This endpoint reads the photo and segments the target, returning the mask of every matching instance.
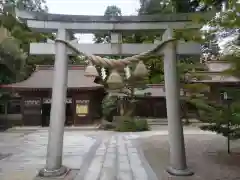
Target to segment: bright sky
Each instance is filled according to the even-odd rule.
[[[135,15],[137,14],[137,10],[139,7],[139,0],[47,0],[47,5],[49,9],[49,13],[67,14],[78,15],[103,15],[108,5],[115,5],[121,9],[123,15]],[[91,43],[93,38],[93,35],[89,34],[90,35],[81,35],[80,38],[80,42],[83,43]]]
[[[106,10],[107,6],[111,5],[115,5],[121,9],[123,15],[136,15],[140,5],[139,2],[141,0],[45,0],[47,1],[47,5],[50,13],[64,14],[81,15],[103,15],[105,10]],[[91,34],[85,35],[87,34],[83,35],[80,35],[80,42],[83,43],[92,43],[93,35]],[[225,44],[225,41],[221,40],[223,42],[220,44]],[[225,38],[224,40],[228,39],[229,38]]]

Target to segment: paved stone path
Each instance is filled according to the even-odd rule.
[[[143,161],[137,150],[132,143],[130,139],[140,137],[127,133],[122,133],[94,131],[90,132],[84,131],[69,131],[64,133],[63,164],[69,168],[79,170],[79,172],[75,178],[75,180],[113,180],[117,179],[122,180],[149,180],[148,175],[146,170],[143,165]],[[46,130],[42,130],[29,133],[1,133],[0,153],[7,156],[0,161],[0,180],[33,180],[39,170],[45,165],[46,159],[46,150],[48,139],[48,134]]]
[[[33,180],[37,173],[39,169],[43,168],[45,164],[46,160],[46,152],[47,142],[48,136],[47,131],[40,131],[23,136],[13,138],[12,141],[5,142],[0,145],[0,152],[3,153],[7,153],[7,149],[12,155],[0,161],[0,180]],[[77,132],[66,132],[64,139],[63,160],[63,164],[73,169],[79,169],[83,161],[84,154],[87,154],[90,148],[96,141],[96,139],[86,136],[81,133]]]
[[[133,145],[130,139],[128,139],[128,135],[117,134],[119,135],[114,135],[107,140],[103,141],[97,149],[93,157],[89,166],[85,172],[80,172],[76,178],[76,180],[116,180],[114,179],[123,180],[146,180],[150,179],[147,173],[151,173],[144,168],[143,161],[137,150]]]
[[[141,150],[137,149],[132,140],[135,139],[155,135],[167,135],[167,131],[163,129],[164,130],[138,133],[120,133],[104,131],[69,131],[65,132],[63,154],[63,164],[72,169],[78,170],[79,171],[74,180],[155,180],[156,177],[152,170],[142,155]],[[47,130],[40,130],[38,131],[24,133],[20,131],[16,133],[0,133],[0,150],[2,161],[0,158],[0,180],[33,180],[39,170],[44,167],[46,160],[46,150],[48,139],[48,134]],[[198,130],[189,130],[184,133],[196,134],[200,132]]]

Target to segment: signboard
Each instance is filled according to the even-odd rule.
[[[43,104],[51,104],[51,99],[49,98],[43,98]],[[72,102],[72,98],[67,98],[66,101],[67,104],[71,104]]]
[[[32,99],[28,100],[24,100],[24,105],[27,106],[39,106],[41,102],[41,100],[39,99]]]
[[[86,116],[88,113],[88,105],[84,105],[76,104],[76,114],[79,116]]]
[[[82,117],[86,116],[89,112],[89,100],[76,100],[76,112],[77,116]]]
[[[24,112],[23,110],[24,115],[36,115],[41,114],[41,99],[39,98],[36,98],[32,99],[25,99],[24,102]]]

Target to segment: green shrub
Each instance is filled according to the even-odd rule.
[[[136,127],[136,131],[139,131],[137,132],[142,131],[146,131],[150,130],[148,123],[146,119],[138,119],[136,120],[135,121]]]
[[[112,96],[106,96],[103,100],[102,105],[103,115],[104,119],[110,122],[112,122],[113,118],[113,113],[117,108],[117,98]]]
[[[109,121],[102,120],[102,121],[99,127],[98,128],[102,130],[114,130],[116,128],[114,124],[111,122],[107,122]]]
[[[120,119],[117,124],[116,131],[123,132],[134,132],[145,131],[149,130],[149,126],[148,125],[147,120],[141,119],[137,119],[137,120],[131,117],[125,116],[121,117],[120,118]]]
[[[123,117],[122,116],[117,124],[116,130],[122,132],[135,132],[136,130],[136,125],[134,119],[130,117],[124,116]]]

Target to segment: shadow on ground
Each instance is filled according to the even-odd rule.
[[[159,180],[165,180],[169,179],[174,180],[240,180],[240,141],[236,141],[232,142],[232,154],[230,155],[227,154],[226,145],[226,139],[220,136],[216,135],[203,134],[201,135],[185,135],[186,148],[188,164],[190,168],[195,172],[194,176],[186,177],[174,177],[166,173],[165,169],[169,164],[169,152],[168,137],[165,135],[157,135],[137,140],[137,143],[143,151],[143,153],[149,164],[155,173]]]

